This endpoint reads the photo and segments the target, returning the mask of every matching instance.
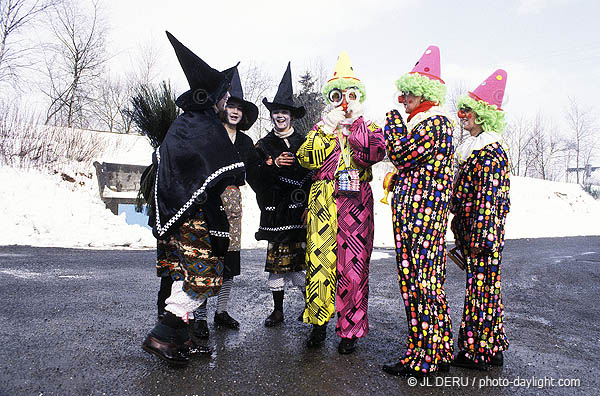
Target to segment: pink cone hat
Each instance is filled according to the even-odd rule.
[[[498,69],[493,73],[472,92],[469,92],[469,96],[476,100],[481,100],[491,105],[496,105],[500,111],[501,107],[506,85],[507,73],[504,69]]]
[[[421,57],[414,67],[411,73],[417,73],[425,76],[433,80],[437,80],[445,84],[441,77],[440,54],[439,46],[431,45],[426,50]]]

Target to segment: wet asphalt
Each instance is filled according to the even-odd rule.
[[[407,329],[392,250],[377,249],[371,265],[369,313],[371,333],[360,341],[354,355],[339,355],[333,322],[329,324],[327,340],[322,348],[310,351],[304,346],[311,327],[296,320],[303,304],[296,289],[286,291],[284,325],[266,329],[262,323],[272,308],[272,299],[266,285],[267,274],[263,270],[265,250],[243,250],[242,255],[242,275],[235,278],[229,312],[242,323],[239,331],[215,329],[212,322],[216,299],[209,300],[209,319],[211,355],[193,359],[188,368],[173,369],[140,349],[142,340],[155,323],[158,283],[153,266],[154,251],[101,251],[11,246],[0,248],[0,395],[312,395],[463,395],[598,394],[600,387],[599,368],[600,358],[600,236],[506,241],[503,265],[503,298],[505,306],[505,325],[511,345],[505,356],[505,366],[481,373],[453,367],[448,374],[430,377],[426,382],[388,376],[381,369],[381,364],[398,360],[403,353]],[[456,336],[460,325],[465,282],[464,273],[449,262],[446,287]],[[568,387],[561,387],[565,378],[571,381]]]

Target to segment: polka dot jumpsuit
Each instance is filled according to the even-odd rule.
[[[448,203],[451,191],[453,158],[452,124],[447,117],[434,113],[408,130],[398,111],[394,110],[387,114],[385,129],[386,146],[389,158],[398,171],[392,202],[392,213],[398,271],[400,287],[405,306],[408,325],[407,350],[401,361],[411,369],[425,373],[437,371],[440,363],[452,362],[453,344],[451,324],[444,286],[446,274],[446,234],[448,219]]]
[[[503,306],[501,296],[501,259],[504,242],[504,223],[510,207],[509,194],[509,168],[507,154],[499,143],[491,143],[481,149],[473,152],[460,167],[451,201],[451,210],[454,215],[451,226],[457,245],[466,259],[466,286],[464,308],[458,343],[461,350],[465,352],[467,357],[476,362],[489,363],[491,358],[499,352],[507,349],[509,345],[503,326]],[[474,256],[470,255],[471,248],[479,248],[482,252]]]

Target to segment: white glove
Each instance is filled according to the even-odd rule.
[[[324,125],[322,130],[327,134],[332,134],[336,129],[339,123],[345,119],[345,113],[341,107],[341,105],[328,112],[323,118]]]
[[[355,101],[350,102],[347,109],[348,112],[352,111],[350,119],[351,119],[353,123],[358,118],[363,115],[363,108],[362,104],[359,100],[355,100]]]

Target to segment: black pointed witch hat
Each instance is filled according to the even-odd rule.
[[[271,112],[276,109],[286,109],[290,111],[294,119],[301,119],[306,113],[304,106],[295,106],[293,98],[293,89],[292,84],[290,62],[288,62],[287,68],[280,83],[276,94],[272,102],[269,102],[265,96],[262,102],[267,108]]]
[[[227,103],[237,103],[242,106],[243,116],[242,120],[237,126],[238,130],[245,131],[249,129],[258,118],[259,111],[257,107],[254,103],[244,100],[242,86],[237,67],[235,67],[233,73],[233,77],[231,81],[230,96]]]
[[[172,34],[167,31],[166,33],[169,40],[174,49],[179,62],[190,86],[190,89],[178,97],[176,103],[179,107],[186,111],[191,110],[202,110],[213,106],[216,102],[222,98],[229,88],[231,80],[233,76],[233,70],[229,69],[223,72],[214,69],[175,38]]]

